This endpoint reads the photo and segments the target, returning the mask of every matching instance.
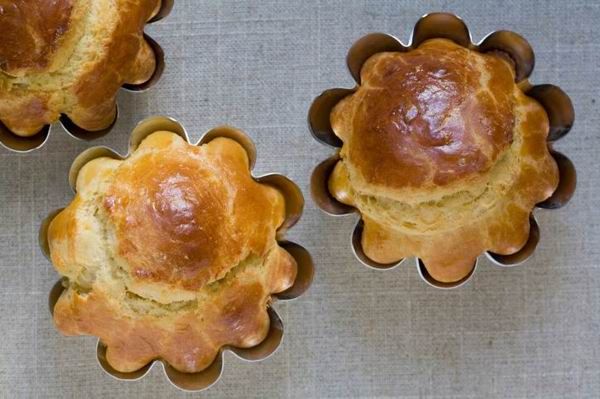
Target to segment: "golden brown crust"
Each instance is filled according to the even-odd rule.
[[[155,56],[143,37],[144,25],[156,11],[161,0],[105,1],[60,0],[51,2],[44,1],[0,0],[0,24],[8,33],[0,42],[0,120],[16,134],[27,136],[35,133],[45,125],[55,121],[64,113],[78,125],[87,130],[99,130],[109,126],[115,117],[115,98],[119,87],[125,83],[141,83],[149,79],[155,68]]]
[[[334,131],[344,143],[340,153],[341,158],[330,179],[329,188],[336,199],[359,208],[365,223],[362,241],[365,254],[377,262],[390,263],[412,255],[421,258],[434,278],[440,281],[456,281],[468,274],[478,255],[487,250],[503,254],[515,253],[525,244],[529,231],[529,214],[535,205],[551,195],[558,183],[557,167],[547,148],[548,120],[544,110],[536,101],[524,95],[515,83],[512,65],[497,54],[480,54],[443,39],[425,41],[418,49],[403,53],[380,53],[370,58],[362,69],[361,84],[357,92],[341,101],[333,110],[331,120]]]
[[[156,358],[162,358],[181,371],[194,372],[207,368],[223,345],[246,347],[256,345],[265,337],[269,326],[267,307],[271,294],[283,291],[292,285],[296,274],[296,264],[293,258],[276,243],[276,230],[283,222],[286,210],[283,196],[274,188],[257,183],[250,175],[247,154],[237,142],[224,138],[217,138],[199,147],[189,145],[172,132],[158,132],[147,137],[133,154],[124,161],[98,158],[85,165],[79,173],[75,200],[50,223],[48,234],[51,257],[56,270],[68,279],[68,287],[54,307],[54,320],[59,330],[68,335],[96,335],[108,346],[107,359],[114,368],[121,371],[134,371]]]
[[[42,1],[10,0],[0,0],[0,19],[4,38],[0,44],[0,69],[13,76],[21,76],[29,72],[41,72],[50,67],[54,56],[68,32],[73,9],[74,0]]]

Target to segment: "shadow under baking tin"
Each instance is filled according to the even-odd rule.
[[[45,125],[38,132],[28,136],[21,136],[13,132],[0,122],[0,145],[11,151],[21,153],[26,153],[41,148],[47,141],[51,131],[56,127],[56,123],[51,125]],[[145,40],[151,48],[155,58],[155,68],[150,78],[145,82],[138,84],[131,84],[125,83],[120,87],[124,90],[137,93],[145,91],[157,84],[161,77],[165,67],[164,52],[159,44],[144,32],[143,36]],[[79,126],[66,115],[62,113],[57,121],[69,135],[76,139],[88,141],[94,140],[104,136],[110,132],[116,123],[118,116],[118,104],[115,103],[115,116],[112,122],[107,127],[96,130],[88,130]],[[173,8],[174,0],[162,0],[160,8],[156,15],[145,24],[150,24],[159,21],[167,16]]]
[[[97,360],[102,369],[114,378],[122,380],[136,380],[142,378],[156,363],[160,363],[167,378],[177,388],[188,391],[197,391],[207,389],[218,381],[223,371],[223,351],[229,351],[245,361],[257,361],[265,359],[273,354],[281,344],[284,333],[283,323],[273,307],[269,306],[267,310],[270,318],[269,330],[265,338],[258,345],[248,348],[240,348],[232,346],[225,346],[219,350],[213,362],[205,369],[196,373],[186,373],[178,371],[161,359],[156,359],[138,370],[126,373],[117,371],[106,361],[106,346],[99,340],[97,346]],[[307,250],[298,244],[283,240],[284,233],[300,219],[304,204],[304,199],[298,186],[286,177],[278,174],[269,174],[253,178],[257,181],[280,190],[285,199],[286,207],[286,216],[277,233],[278,242],[297,262],[297,274],[293,285],[281,293],[271,295],[274,301],[285,301],[292,300],[302,295],[311,285],[314,274],[314,265],[311,257]],[[147,136],[157,131],[164,130],[174,132],[190,143],[189,137],[184,127],[174,119],[162,116],[145,118],[132,131],[129,143],[129,152],[124,157],[108,147],[93,147],[80,154],[74,161],[69,172],[69,183],[75,193],[78,173],[85,164],[98,157],[108,157],[116,159],[126,159]],[[227,137],[241,144],[248,153],[250,171],[256,161],[256,150],[253,142],[244,132],[229,126],[222,126],[209,130],[195,145],[202,145],[218,137]],[[42,252],[49,260],[48,228],[52,220],[62,209],[49,214],[40,225],[39,244]],[[51,314],[56,303],[65,289],[66,281],[62,279],[55,284],[49,293],[49,305]]]
[[[353,89],[337,88],[326,90],[313,101],[308,114],[308,123],[311,134],[318,141],[337,150],[333,155],[316,166],[311,177],[311,196],[319,208],[329,215],[339,216],[355,213],[360,214],[357,209],[336,200],[329,191],[328,184],[330,176],[339,158],[339,151],[343,143],[334,133],[330,118],[333,108],[343,99],[357,90],[361,81],[360,73],[363,65],[372,56],[381,52],[404,52],[415,48],[425,41],[434,38],[446,38],[470,49],[481,52],[498,52],[509,58],[515,66],[515,81],[526,95],[538,101],[546,111],[549,120],[548,147],[559,169],[559,183],[557,188],[548,199],[536,205],[536,208],[557,209],[567,204],[574,194],[577,179],[574,164],[564,155],[552,149],[552,143],[565,136],[572,128],[575,117],[573,105],[569,97],[559,87],[549,84],[531,85],[528,79],[534,68],[535,60],[534,52],[528,42],[521,36],[513,32],[503,30],[490,33],[478,43],[473,43],[470,32],[464,21],[455,15],[447,13],[432,13],[424,16],[415,24],[409,43],[405,44],[393,36],[383,33],[372,33],[361,38],[351,46],[346,59],[348,69],[357,84]],[[532,212],[530,218],[530,233],[526,244],[517,252],[508,255],[485,252],[486,257],[499,267],[515,266],[525,262],[534,252],[540,237],[539,227]],[[403,261],[387,264],[380,264],[368,258],[362,249],[361,236],[363,225],[360,219],[351,236],[352,249],[358,260],[368,267],[379,270],[393,269]],[[417,271],[425,282],[437,288],[455,288],[464,284],[473,276],[477,263],[463,279],[452,283],[437,281],[430,275],[422,261],[417,259]]]

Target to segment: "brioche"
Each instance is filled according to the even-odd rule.
[[[126,160],[99,158],[87,163],[80,171],[77,180],[77,193],[72,203],[53,219],[47,231],[51,258],[56,269],[65,279],[66,288],[55,305],[53,315],[56,326],[65,335],[96,335],[107,347],[107,360],[116,370],[127,372],[139,369],[154,359],[161,358],[180,371],[197,372],[209,366],[222,346],[250,347],[262,342],[269,329],[268,306],[271,294],[283,291],[294,283],[297,263],[276,241],[276,231],[285,219],[285,199],[277,189],[257,182],[250,176],[248,155],[241,145],[229,138],[216,138],[201,146],[190,145],[174,133],[162,131],[150,134]]]
[[[545,143],[549,128],[548,117],[540,104],[524,94],[515,80],[514,66],[509,58],[499,53],[480,53],[460,46],[446,39],[432,39],[407,52],[379,53],[368,59],[361,71],[361,84],[357,91],[337,104],[330,116],[333,131],[343,142],[339,159],[329,179],[329,190],[335,198],[358,209],[365,223],[361,242],[365,254],[374,261],[388,264],[413,255],[420,258],[433,278],[444,283],[458,281],[470,272],[478,255],[485,251],[501,254],[515,253],[527,242],[529,231],[529,216],[534,206],[551,195],[558,185],[558,168]]]
[[[100,0],[96,1],[74,0],[0,0],[0,31],[2,35],[0,42],[0,121],[15,134],[22,136],[32,136],[45,125],[56,122],[63,113],[84,130],[95,131],[107,128],[114,120],[116,111],[115,98],[118,90],[123,83],[138,84],[148,81],[155,69],[155,55],[143,36],[144,25],[160,8],[161,0]]]

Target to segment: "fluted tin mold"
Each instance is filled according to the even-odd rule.
[[[381,52],[405,52],[415,48],[425,41],[434,38],[444,38],[449,39],[462,46],[480,52],[496,52],[510,59],[515,68],[515,81],[525,94],[537,100],[546,111],[549,121],[548,144],[551,153],[557,164],[559,171],[559,185],[550,198],[536,205],[536,208],[556,209],[566,205],[573,195],[576,187],[576,172],[573,163],[564,155],[552,149],[553,142],[565,136],[574,124],[574,109],[571,101],[566,93],[556,86],[547,84],[533,85],[528,80],[534,68],[535,60],[534,52],[526,39],[516,33],[504,30],[493,32],[486,36],[478,43],[473,42],[469,29],[462,19],[450,13],[433,13],[423,16],[416,24],[407,45],[395,37],[384,33],[371,33],[359,39],[351,47],[346,58],[348,70],[356,82],[355,88],[336,88],[326,90],[314,100],[309,110],[308,120],[310,132],[316,140],[335,149],[335,153],[316,167],[311,176],[311,194],[318,207],[328,214],[337,216],[360,212],[351,206],[341,203],[332,196],[328,188],[330,176],[339,158],[339,151],[343,143],[335,134],[331,126],[330,115],[337,103],[357,90],[361,83],[360,73],[363,65],[371,56]],[[501,266],[513,266],[525,262],[533,253],[540,239],[540,229],[532,213],[530,217],[530,236],[523,248],[510,255],[500,255],[489,252],[484,254],[495,264]],[[398,266],[403,260],[389,264],[380,264],[368,258],[362,249],[361,240],[363,221],[359,220],[351,236],[351,246],[358,260],[368,267],[380,270],[386,270]],[[418,273],[427,284],[439,288],[454,288],[465,284],[473,275],[476,269],[477,261],[465,277],[458,281],[450,283],[437,281],[430,275],[422,261],[417,258],[416,263]]]
[[[256,361],[267,358],[277,350],[283,338],[284,333],[283,324],[272,304],[267,308],[270,320],[270,327],[267,335],[263,341],[251,348],[239,348],[231,346],[223,346],[212,363],[204,370],[194,373],[184,373],[175,369],[162,359],[156,359],[138,370],[126,373],[115,370],[106,360],[106,347],[99,339],[97,347],[97,359],[103,370],[115,378],[122,380],[136,380],[144,377],[154,365],[159,363],[169,381],[178,388],[188,391],[197,391],[205,389],[217,382],[222,373],[223,365],[223,351],[230,351],[243,360]],[[312,282],[314,271],[313,261],[307,250],[298,244],[283,240],[284,233],[298,221],[303,211],[304,199],[300,190],[293,182],[286,177],[278,174],[270,174],[254,178],[255,180],[274,187],[283,194],[286,204],[286,217],[279,229],[277,236],[280,246],[287,250],[297,263],[297,275],[293,285],[281,293],[272,295],[272,302],[295,299],[306,291]],[[107,157],[118,159],[125,159],[134,151],[145,138],[156,131],[163,130],[174,132],[191,144],[189,137],[183,126],[174,119],[162,116],[154,116],[141,121],[131,133],[128,154],[122,155],[107,147],[93,147],[83,152],[74,160],[69,173],[69,183],[75,193],[78,173],[84,165],[96,158]],[[252,165],[257,157],[253,141],[243,132],[230,126],[221,126],[207,132],[195,145],[202,145],[217,137],[227,137],[240,143],[246,150]],[[47,232],[50,222],[60,211],[60,209],[49,214],[40,226],[39,241],[41,251],[50,259]],[[65,288],[62,281],[58,281],[51,290],[49,297],[49,304],[51,312]]]

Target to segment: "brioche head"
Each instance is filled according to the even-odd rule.
[[[545,144],[549,127],[546,112],[535,100],[526,96],[515,82],[514,66],[508,57],[499,53],[481,53],[465,48],[445,39],[432,39],[407,52],[381,53],[372,56],[362,68],[360,86],[355,93],[343,99],[332,111],[331,122],[334,132],[343,142],[339,160],[329,181],[330,192],[340,201],[354,206],[361,212],[365,225],[362,239],[363,249],[369,258],[382,263],[392,263],[410,255],[421,258],[432,276],[442,282],[458,281],[469,273],[478,255],[485,251],[508,254],[518,251],[526,242],[529,230],[529,215],[535,205],[550,196],[558,184],[558,169]]]
[[[173,132],[157,132],[147,137],[130,157],[122,161],[100,157],[86,164],[78,174],[77,194],[72,203],[52,220],[48,230],[48,240],[52,262],[59,273],[66,278],[67,287],[54,307],[54,320],[59,330],[66,335],[96,335],[107,347],[107,360],[116,369],[124,372],[137,370],[155,358],[161,358],[180,371],[195,372],[207,368],[223,345],[246,347],[258,344],[266,336],[269,326],[267,308],[271,294],[283,291],[292,285],[296,275],[296,262],[276,241],[276,231],[285,219],[285,199],[275,188],[258,183],[250,176],[248,155],[240,144],[228,138],[217,138],[201,146],[191,146]]]
[[[3,36],[0,42],[0,121],[16,134],[24,136],[35,134],[45,125],[56,121],[63,113],[79,126],[87,130],[100,130],[109,126],[115,118],[115,99],[118,89],[125,83],[138,84],[148,80],[155,69],[155,55],[143,36],[144,25],[160,8],[161,0],[123,0],[111,1],[57,0],[53,1],[33,0],[0,0],[0,24]]]

